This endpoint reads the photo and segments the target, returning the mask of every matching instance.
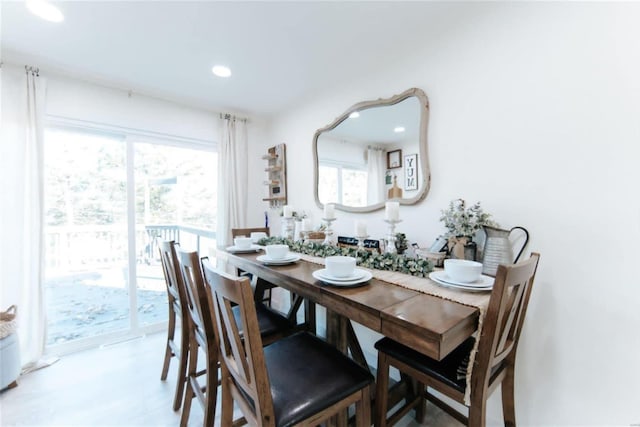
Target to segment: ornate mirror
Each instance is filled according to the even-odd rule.
[[[327,203],[335,203],[336,209],[352,212],[369,212],[381,209],[387,200],[396,200],[403,204],[415,204],[426,197],[430,184],[430,173],[427,148],[428,98],[422,90],[413,88],[390,98],[358,103],[350,108],[333,122],[315,133],[313,142],[314,158],[314,186],[316,204],[320,207]]]

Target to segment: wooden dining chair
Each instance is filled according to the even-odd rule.
[[[265,304],[269,306],[271,305],[271,290],[278,286],[260,278],[256,278],[254,294],[257,301],[261,301]],[[270,236],[270,229],[267,227],[256,227],[252,228],[232,228],[231,230],[232,238],[241,237],[241,236],[250,237],[251,233],[256,232],[264,232],[268,236]],[[251,280],[252,274],[238,270],[238,275],[247,275]]]
[[[498,385],[502,383],[502,398],[504,425],[515,426],[514,373],[517,347],[540,255],[534,252],[528,260],[512,265],[499,265],[482,329],[478,349],[476,354],[471,379],[470,401],[468,415],[464,415],[431,393],[430,388],[464,405],[466,388],[466,369],[475,338],[471,337],[439,362],[387,337],[377,342],[375,346],[378,350],[378,372],[376,398],[376,426],[380,427],[394,424],[413,407],[417,407],[417,414],[424,414],[425,399],[432,402],[467,426],[484,426],[486,422],[486,400]],[[394,367],[418,381],[419,393],[417,398],[408,401],[387,419],[389,367]]]
[[[213,426],[215,415],[217,394],[219,361],[217,339],[210,289],[206,286],[202,268],[203,264],[211,269],[209,261],[205,258],[202,265],[197,253],[177,249],[180,273],[185,285],[186,303],[182,306],[187,308],[190,317],[189,340],[189,353],[186,390],[181,418],[181,426],[186,426],[188,422],[193,398],[197,398],[204,411],[203,426]],[[253,303],[261,308],[255,310],[259,313],[259,332],[264,338],[264,343],[270,343],[290,333],[294,330],[287,318],[259,303]],[[204,369],[198,370],[199,351],[204,352]],[[240,309],[235,307],[234,312],[236,316],[240,315]],[[202,376],[206,376],[204,383],[200,383]]]
[[[268,236],[270,236],[270,229],[267,227],[255,227],[253,228],[231,228],[232,238],[243,236],[248,237],[250,237],[252,232],[263,232]]]
[[[370,388],[373,378],[369,372],[323,340],[305,332],[299,332],[263,348],[258,326],[258,321],[248,279],[235,277],[222,272],[211,271],[210,276],[218,331],[222,373],[222,403],[221,426],[239,425],[232,420],[234,401],[242,413],[245,422],[251,425],[269,427],[278,426],[315,425],[347,410],[349,406],[355,404],[356,410],[356,425],[362,427],[370,425]],[[234,304],[241,308],[239,320],[233,313]]]
[[[264,345],[268,345],[282,338],[295,332],[296,328],[295,319],[292,319],[254,299],[254,306],[257,314],[259,331]],[[211,293],[211,283],[215,279],[217,270],[207,257],[202,257],[201,263],[205,284],[209,286],[206,293]],[[232,310],[235,317],[241,324],[241,311],[239,306],[234,306]],[[239,332],[243,334],[242,327]],[[213,308],[210,312],[214,315]]]
[[[162,381],[166,380],[172,357],[176,357],[179,361],[175,394],[173,405],[173,410],[178,410],[181,406],[185,388],[189,342],[189,313],[181,308],[186,300],[184,283],[178,269],[178,261],[175,248],[177,244],[175,241],[165,241],[160,244],[160,258],[166,285],[169,309],[167,339],[163,366],[161,376]],[[176,343],[175,336],[177,319],[180,319],[180,345]]]
[[[290,298],[290,307],[288,313],[289,320],[296,322],[298,312],[304,305],[305,317],[303,323],[297,325],[298,329],[306,330],[314,334],[316,329],[315,324],[315,304],[298,295],[291,293]],[[257,276],[255,283],[254,298],[258,301],[262,301],[266,306],[271,306],[272,298],[272,289],[278,286]],[[265,232],[268,236],[270,235],[269,228],[232,228],[232,237],[245,236],[249,237],[252,232]],[[237,275],[245,275],[252,280],[252,275],[243,271],[238,269]]]
[[[197,252],[191,252],[177,249],[179,272],[182,276],[185,284],[186,304],[182,304],[184,310],[185,306],[190,318],[189,339],[189,354],[186,390],[180,425],[186,427],[189,418],[192,400],[196,397],[204,409],[204,426],[214,426],[218,381],[218,361],[219,361],[212,308],[210,296],[206,291]],[[198,370],[199,350],[204,352],[204,370]],[[199,379],[202,375],[206,375],[206,381],[204,385],[200,384]]]

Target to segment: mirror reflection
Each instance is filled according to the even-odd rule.
[[[385,100],[370,101],[356,104],[331,124],[317,132],[314,139],[316,199],[319,206],[329,203],[335,203],[338,209],[359,212],[372,211],[383,207],[386,200],[398,200],[403,204],[413,204],[424,198],[428,190],[429,178],[426,139],[428,112],[428,103],[425,93],[418,89],[410,89],[404,93]]]

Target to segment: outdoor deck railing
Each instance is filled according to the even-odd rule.
[[[118,263],[126,263],[128,259],[128,235],[126,227],[119,225],[89,225],[85,226],[50,226],[45,228],[45,242],[47,250],[46,262],[49,269],[85,269],[97,266]],[[180,242],[183,247],[195,248],[202,253],[203,245],[208,241],[210,246],[215,246],[216,232],[209,228],[185,225],[170,224],[136,225],[135,239],[136,255],[138,263],[148,263],[159,260],[158,245],[162,240],[174,240]]]

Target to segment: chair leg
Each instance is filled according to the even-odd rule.
[[[217,398],[218,380],[218,360],[217,353],[215,348],[209,348],[206,354],[207,363],[206,398],[204,412],[204,427],[214,427]]]
[[[379,352],[378,355],[377,378],[376,383],[376,398],[375,396],[376,405],[374,425],[377,427],[386,427],[386,419],[388,400],[389,374],[389,366],[387,361],[387,357],[385,353]]]
[[[506,375],[501,384],[504,425],[508,427],[515,427],[516,423],[515,414],[515,406],[514,387],[515,381],[514,374],[515,370],[513,366],[511,366],[506,368]]]
[[[170,361],[174,354],[170,344],[174,340],[176,316],[172,303],[169,299],[169,313],[167,339],[164,361],[161,376],[161,380],[165,381],[167,377]]]
[[[186,377],[186,389],[180,424],[181,427],[187,427],[192,402],[194,397],[194,393],[193,386],[197,387],[197,380],[195,379],[197,370],[198,346],[194,339],[190,340],[188,373]],[[191,382],[196,382],[195,385]]]
[[[361,396],[360,400],[356,404],[356,426],[361,427],[371,427],[371,403],[370,386],[366,386],[361,392]]]
[[[486,427],[486,399],[483,395],[481,401],[474,401],[472,396],[472,403],[469,409],[468,426],[471,427]]]
[[[189,348],[189,327],[185,324],[181,324],[181,347],[177,381],[176,384],[176,389],[173,406],[174,411],[178,411],[182,404],[183,397],[185,393],[185,384],[187,380],[187,370],[188,358],[190,353]]]
[[[229,382],[230,381],[229,374],[224,372],[224,366],[223,369],[222,379],[221,402],[221,426],[231,426],[233,423],[233,396],[232,398]]]

